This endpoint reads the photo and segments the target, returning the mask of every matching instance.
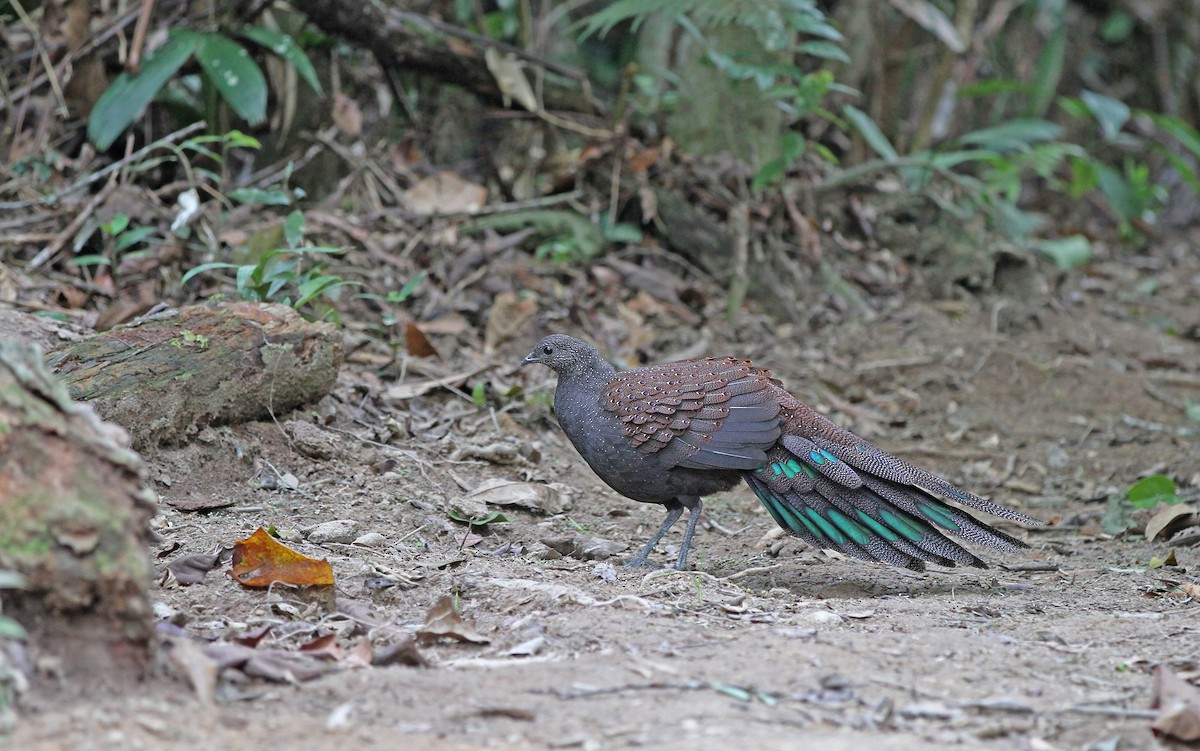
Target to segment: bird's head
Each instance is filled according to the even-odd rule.
[[[568,374],[585,368],[592,364],[599,356],[595,348],[579,340],[564,334],[550,334],[537,343],[523,361],[523,365],[538,363],[546,365],[560,375]]]

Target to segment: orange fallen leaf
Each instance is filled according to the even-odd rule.
[[[267,587],[276,582],[300,586],[313,586],[332,585],[334,581],[332,569],[327,560],[317,560],[303,555],[279,543],[260,527],[250,537],[234,543],[231,574],[236,581],[247,587]]]

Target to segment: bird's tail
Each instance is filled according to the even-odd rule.
[[[903,484],[848,467],[829,452],[812,449],[819,460],[782,441],[766,467],[743,475],[776,522],[783,528],[822,549],[834,549],[854,557],[920,570],[926,562],[947,566],[962,564],[986,569],[985,563],[948,537],[948,533],[977,544],[1012,552],[1029,546],[1023,542],[992,527],[919,487]]]

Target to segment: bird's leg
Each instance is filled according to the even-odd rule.
[[[657,544],[673,525],[682,515],[685,505],[676,500],[663,505],[668,509],[668,514],[662,525],[638,554],[624,565],[628,567],[639,567],[646,564],[649,556]],[[694,528],[694,524],[689,520],[689,529]],[[686,545],[684,550],[686,554]]]
[[[674,567],[679,570],[687,570],[687,558],[692,540],[698,523],[702,507],[702,499],[697,496],[678,498],[681,505],[689,509],[689,517],[678,557]]]

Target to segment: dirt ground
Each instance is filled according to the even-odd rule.
[[[1174,547],[1168,542],[1110,538],[1098,526],[1107,499],[1148,473],[1170,474],[1190,501],[1200,485],[1200,426],[1186,420],[1185,405],[1200,400],[1200,260],[1188,242],[1152,254],[1100,263],[1054,286],[1048,298],[1022,304],[1002,297],[897,302],[870,323],[852,322],[805,333],[758,318],[706,349],[749,355],[773,369],[798,396],[889,450],[1049,523],[1033,531],[1000,524],[1032,545],[1024,556],[982,552],[993,568],[912,573],[833,557],[776,534],[768,515],[746,488],[708,499],[691,571],[635,570],[609,565],[631,555],[661,521],[661,508],[633,503],[604,488],[570,448],[538,398],[498,413],[444,392],[398,401],[362,366],[347,365],[333,400],[269,423],[208,430],[193,444],[147,456],[162,503],[156,563],[224,548],[261,526],[274,525],[300,551],[332,562],[340,601],[369,607],[395,633],[415,632],[437,600],[450,594],[487,643],[434,642],[419,647],[429,666],[348,667],[344,660],[315,680],[287,685],[226,673],[209,708],[167,668],[128,695],[25,707],[11,745],[21,749],[470,749],[477,748],[828,749],[1141,749],[1161,747],[1149,729],[1152,667],[1164,663],[1183,673],[1200,667],[1200,603],[1180,591],[1200,570],[1200,547],[1175,547],[1177,566],[1148,567]],[[293,592],[246,590],[224,575],[225,564],[195,585],[154,589],[161,610],[192,637],[216,640],[274,623],[263,645],[294,647],[321,633],[335,633],[346,648],[367,632]],[[569,486],[571,508],[554,516],[506,507],[507,519],[476,535],[446,515],[451,502],[493,477]],[[550,553],[542,540],[575,533],[630,545],[617,558],[599,562]],[[373,544],[313,543],[307,531],[331,520],[353,520]],[[550,371],[503,366],[500,376],[543,395],[554,388]],[[285,429],[288,420],[312,422],[315,413],[325,450]],[[501,356],[513,366],[541,330],[534,325]],[[229,506],[196,513],[171,506],[185,499],[222,499]],[[683,528],[679,524],[655,556],[670,561]],[[661,332],[683,351],[697,332]]]

